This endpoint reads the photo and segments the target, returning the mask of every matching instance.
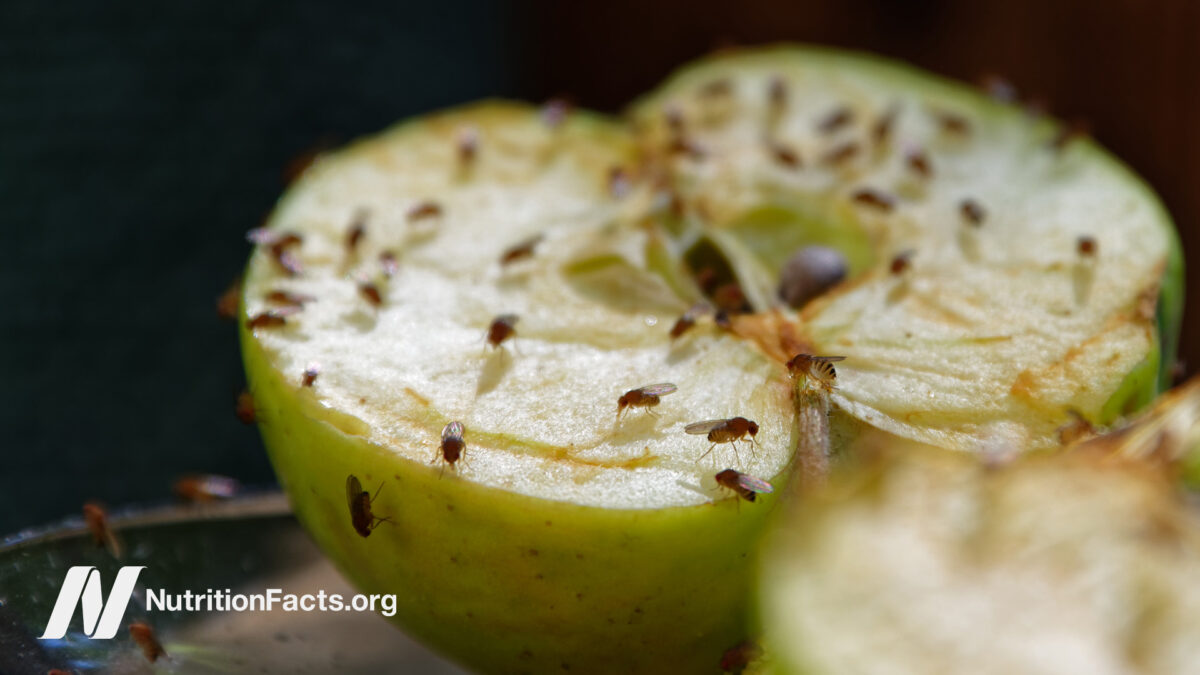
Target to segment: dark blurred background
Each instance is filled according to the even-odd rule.
[[[998,0],[899,2],[856,0],[711,2],[609,0],[603,3],[533,2],[505,5],[468,0],[357,3],[354,8],[314,2],[154,3],[114,0],[94,4],[4,0],[0,8],[0,318],[0,534],[75,513],[87,498],[118,505],[169,500],[171,478],[187,471],[222,472],[254,485],[273,480],[256,431],[233,418],[233,399],[243,382],[234,327],[217,320],[213,302],[239,270],[249,250],[242,234],[261,220],[284,186],[284,169],[295,156],[380,129],[399,118],[490,95],[539,100],[562,94],[587,107],[616,111],[683,62],[722,46],[790,40],[845,46],[905,59],[936,72],[972,82],[985,74],[1001,74],[1063,118],[1089,120],[1093,134],[1155,186],[1175,218],[1190,259],[1200,260],[1200,2]],[[1189,306],[1181,345],[1189,373],[1200,361],[1196,276],[1189,271]]]

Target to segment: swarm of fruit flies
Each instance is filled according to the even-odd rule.
[[[799,250],[782,270],[779,298],[797,309],[842,281],[847,273],[847,263],[837,250],[809,247]],[[692,306],[673,323],[668,334],[674,342],[691,330],[702,316],[711,315],[716,326],[732,330],[734,314],[753,311],[737,281],[722,283],[712,268],[697,271],[695,283],[716,306],[703,301]],[[862,120],[853,108],[839,104],[815,121],[815,132],[830,140],[818,160],[825,167],[840,168],[871,148],[852,136]],[[776,137],[779,122],[790,100],[785,80],[775,76],[767,87],[768,114],[762,148],[775,164],[787,170],[800,170],[804,165],[794,147]],[[710,454],[718,444],[731,444],[736,455],[740,440],[757,444],[758,423],[741,416],[693,423],[684,427],[687,434],[704,435],[711,444],[701,458]],[[835,389],[837,374],[834,364],[846,357],[798,354],[786,363],[790,376],[815,390],[829,393]],[[265,248],[282,272],[293,277],[302,271],[294,252],[304,241],[297,233],[259,227],[247,234],[249,240]],[[690,124],[681,108],[672,105],[663,111],[668,133],[668,153],[693,161],[702,161],[708,152],[689,136]],[[250,329],[283,327],[312,297],[275,289],[264,298],[276,307],[248,318]],[[364,538],[386,519],[373,515],[371,506],[374,499],[352,474],[347,479],[347,497],[353,528]],[[628,390],[618,398],[616,416],[619,421],[629,409],[640,408],[652,415],[663,397],[677,391],[675,384],[661,383]],[[718,483],[749,502],[772,489],[767,482],[728,468],[715,476]],[[895,102],[867,122],[865,141],[878,148],[890,143],[901,107]],[[465,452],[463,423],[454,420],[443,427],[437,461],[454,468]],[[850,203],[886,214],[901,206],[896,196],[875,188],[860,187],[848,193]],[[481,133],[471,126],[458,130],[453,148],[460,169],[469,169],[478,159]],[[952,111],[928,108],[925,112],[944,135],[965,139],[971,132],[970,120]],[[491,321],[486,334],[487,345],[496,350],[516,335],[516,314],[500,314]],[[498,256],[501,268],[533,257],[545,234],[539,233],[509,246]],[[738,93],[733,81],[726,79],[710,82],[696,91],[703,105],[722,105]],[[619,198],[629,193],[638,170],[613,165],[604,176],[609,194]],[[343,242],[348,255],[356,256],[366,237],[367,210],[355,210]],[[925,181],[933,177],[932,160],[923,149],[909,147],[901,158],[908,172]],[[405,214],[409,224],[442,217],[445,209],[439,201],[425,200],[411,205]],[[541,121],[551,129],[559,128],[571,111],[570,103],[555,98],[542,108]],[[958,202],[958,218],[968,226],[980,227],[988,214],[977,201],[968,198]],[[358,294],[374,307],[383,305],[382,289],[364,277],[358,280]],[[181,491],[217,498],[223,490],[203,482],[213,477],[192,477]],[[906,250],[894,255],[886,269],[898,277],[909,271],[914,251]],[[385,250],[377,255],[384,278],[392,278],[399,270],[395,254]],[[684,206],[667,173],[660,188],[671,194],[673,214],[683,216]],[[248,424],[254,420],[253,400],[244,392],[238,401],[238,416]],[[1083,259],[1094,258],[1098,247],[1093,239],[1084,235],[1077,241],[1077,254]],[[1050,147],[1060,151],[1079,129],[1065,126]],[[302,374],[301,387],[313,387],[320,368],[311,363]],[[702,214],[704,204],[690,204],[689,208]]]

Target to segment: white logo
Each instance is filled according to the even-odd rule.
[[[73,566],[67,573],[44,633],[39,639],[60,639],[64,637],[77,605],[81,606],[83,633],[90,639],[111,639],[116,635],[134,590],[138,577],[145,566],[127,566],[120,569],[110,591],[107,603],[103,602],[100,573],[94,566]]]

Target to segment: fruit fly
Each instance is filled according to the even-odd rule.
[[[467,167],[471,165],[478,155],[479,141],[479,133],[477,129],[473,127],[465,127],[458,132],[456,144],[456,150],[459,163],[462,167]]]
[[[758,424],[741,416],[728,419],[710,420],[687,425],[684,429],[686,433],[696,435],[706,435],[712,446],[700,458],[710,454],[717,444],[732,443],[736,454],[736,443],[748,436],[756,443],[754,439],[759,429]]]
[[[349,255],[353,255],[356,253],[358,246],[365,234],[366,228],[367,213],[365,209],[359,209],[355,214],[350,227],[347,232],[345,243],[345,247]]]
[[[789,373],[793,378],[804,377],[813,382],[822,390],[829,392],[835,388],[836,376],[836,370],[833,363],[845,360],[845,356],[817,356],[806,354],[797,354],[787,364]]]
[[[86,526],[91,534],[94,542],[97,547],[105,548],[114,558],[121,559],[121,545],[109,523],[106,511],[98,504],[94,502],[88,502],[83,505],[83,514]]]
[[[907,152],[905,159],[908,169],[924,180],[932,177],[933,172],[932,165],[927,154],[918,149]]]
[[[167,656],[167,653],[158,640],[153,629],[147,624],[143,622],[134,622],[129,624],[129,632],[132,639],[141,649],[146,659],[152,663],[156,662],[158,658]]]
[[[800,158],[794,149],[787,145],[779,142],[772,141],[767,143],[767,148],[768,152],[774,161],[784,167],[790,169],[797,169],[801,167],[802,163]]]
[[[503,314],[495,318],[490,324],[486,338],[488,344],[495,348],[499,348],[501,344],[515,335],[515,325],[519,318],[516,314]]]
[[[320,364],[315,362],[308,364],[303,373],[303,377],[301,385],[303,387],[312,387],[320,372]]]
[[[382,295],[379,289],[373,282],[363,280],[358,282],[357,286],[359,294],[373,306],[378,307],[382,305],[383,301]]]
[[[540,233],[519,242],[511,247],[505,250],[500,259],[501,266],[506,266],[515,262],[526,259],[531,258],[537,245],[543,240],[544,235]]]
[[[905,250],[895,255],[892,259],[890,265],[890,271],[892,275],[900,275],[907,271],[911,266],[911,258],[915,255],[915,251],[909,250]]]
[[[235,407],[235,413],[238,419],[244,424],[254,424],[256,420],[256,409],[254,400],[251,394],[247,391],[242,390],[237,397]]]
[[[217,315],[222,319],[232,320],[237,318],[241,295],[242,287],[242,279],[239,274],[222,293],[217,300],[216,305]]]
[[[247,238],[251,243],[268,246],[271,256],[280,267],[291,276],[297,275],[303,270],[299,260],[290,250],[293,247],[302,244],[303,239],[300,235],[293,232],[280,231],[269,228],[257,228],[247,232]]]
[[[406,218],[409,223],[414,223],[418,221],[432,218],[439,217],[443,214],[443,208],[439,203],[432,201],[425,201],[417,204],[410,208],[406,214]]]
[[[626,408],[642,407],[653,416],[651,408],[658,405],[661,397],[677,391],[677,386],[669,383],[661,383],[630,390],[618,398],[618,403],[617,419],[621,417]]]
[[[381,483],[374,496],[362,489],[362,485],[356,476],[348,475],[346,482],[347,498],[353,527],[358,534],[365,538],[382,522],[390,522],[389,518],[379,518],[372,513],[371,505],[384,485]]]
[[[930,110],[929,112],[941,128],[943,132],[960,136],[969,134],[971,129],[969,121],[961,115],[947,111],[937,110]]]
[[[317,299],[310,295],[295,293],[279,289],[268,292],[264,297],[264,300],[269,303],[298,308],[309,302],[313,302]]]
[[[852,195],[852,199],[855,203],[875,209],[884,212],[890,212],[895,207],[895,200],[892,196],[874,189],[865,188],[856,191]]]
[[[737,471],[733,469],[725,469],[714,476],[720,486],[732,490],[740,497],[750,502],[755,502],[757,494],[773,493],[773,487],[767,482],[755,477]]]
[[[832,149],[821,158],[821,163],[827,166],[838,166],[851,159],[859,153],[860,149],[859,145],[854,142],[847,142]]]
[[[819,131],[826,134],[832,133],[851,123],[854,117],[853,111],[849,107],[842,106],[832,111],[823,118],[818,124]]]
[[[871,130],[871,136],[873,141],[876,146],[881,146],[885,144],[890,140],[899,112],[899,107],[893,104],[877,119]]]
[[[976,227],[981,226],[986,217],[986,213],[982,206],[977,202],[971,199],[964,199],[960,205],[960,214],[965,222]]]
[[[379,259],[383,274],[387,278],[392,278],[398,273],[399,267],[397,259],[394,253],[390,251],[385,251],[380,254]]]
[[[463,435],[464,431],[462,423],[457,421],[452,421],[442,429],[440,452],[439,458],[453,469],[455,464],[462,456],[466,446]]]
[[[1095,239],[1090,236],[1084,235],[1077,238],[1077,251],[1080,256],[1086,258],[1094,257],[1098,249],[1098,245]]]
[[[173,491],[179,498],[185,501],[195,503],[204,503],[233,498],[240,488],[238,481],[229,477],[217,475],[189,475],[180,478],[173,483]]]
[[[672,340],[677,339],[694,326],[698,316],[705,314],[711,311],[711,307],[706,303],[696,303],[683,314],[675,323],[670,330],[669,335]]]
[[[274,328],[286,325],[286,317],[298,312],[302,308],[298,305],[290,305],[288,306],[262,312],[250,318],[247,324],[251,330],[262,328]]]

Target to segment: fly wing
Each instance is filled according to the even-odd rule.
[[[763,480],[743,473],[738,475],[738,485],[745,489],[755,493],[769,493],[773,492],[773,487],[767,482]]]
[[[650,385],[640,388],[641,393],[645,395],[656,396],[661,396],[676,392],[678,388],[676,385],[669,383],[661,383],[659,384]]]
[[[363,491],[359,479],[353,475],[348,475],[346,482],[346,489],[348,504],[353,514],[358,500]]]
[[[727,424],[728,420],[723,419],[711,420],[690,424],[685,427],[685,432],[689,434],[693,434],[697,435],[706,434],[714,429],[721,427]]]
[[[823,363],[830,363],[842,361],[847,358],[844,356],[810,356],[809,359],[814,362]]]

